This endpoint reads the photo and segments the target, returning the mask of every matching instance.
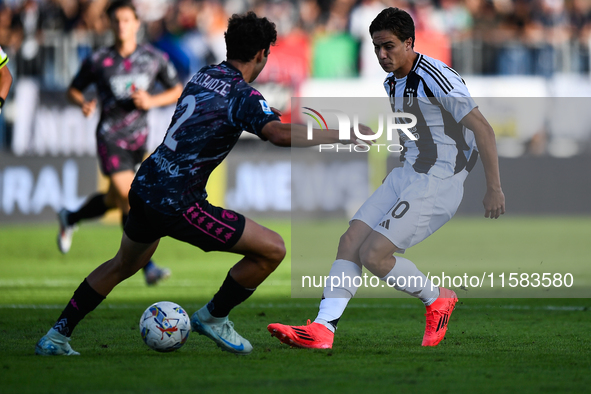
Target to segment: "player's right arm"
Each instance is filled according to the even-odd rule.
[[[88,101],[85,98],[83,92],[89,85],[95,81],[94,69],[92,62],[92,55],[83,62],[79,71],[72,81],[67,91],[68,100],[81,108],[84,116],[89,117],[94,113],[97,104],[96,99]]]
[[[84,96],[83,92],[71,86],[69,86],[67,93],[68,99],[74,104],[80,107],[85,117],[89,117],[93,114],[96,108],[96,99],[90,100],[92,101],[87,101]]]

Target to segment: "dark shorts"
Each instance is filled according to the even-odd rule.
[[[107,176],[118,172],[130,170],[135,172],[136,166],[142,162],[146,151],[143,147],[137,150],[126,150],[116,145],[115,143],[103,140],[97,140],[97,147],[100,164],[102,172]]]
[[[165,236],[169,236],[176,239],[193,245],[207,252],[212,251],[225,251],[233,247],[241,237],[245,226],[245,217],[239,213],[214,206],[205,201],[197,203],[184,212],[173,216],[164,214],[147,205],[135,192],[130,191],[129,200],[131,209],[124,229],[125,233],[131,240],[141,243],[151,243]]]

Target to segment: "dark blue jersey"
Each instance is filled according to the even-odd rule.
[[[243,130],[253,133],[264,139],[260,133],[266,123],[279,119],[273,112],[261,94],[244,80],[240,71],[228,63],[224,62],[218,65],[204,67],[188,82],[179,100],[164,141],[141,166],[131,187],[148,205],[165,214],[173,214],[184,211],[196,203],[207,198],[205,187],[211,173],[224,159],[235,145]]]

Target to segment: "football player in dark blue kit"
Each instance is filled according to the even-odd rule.
[[[238,354],[248,354],[253,350],[250,342],[237,333],[228,317],[230,311],[248,298],[282,261],[286,252],[283,240],[279,235],[236,212],[210,205],[205,188],[209,175],[227,156],[244,130],[278,146],[305,146],[339,141],[338,130],[331,130],[315,135],[313,140],[308,140],[306,126],[281,123],[275,110],[271,108],[260,93],[249,85],[263,69],[277,35],[274,24],[251,13],[231,16],[226,34],[227,62],[202,68],[187,84],[180,98],[164,141],[142,165],[133,182],[129,197],[131,208],[119,251],[114,258],[95,269],[81,284],[55,324],[36,346],[36,353],[42,355],[77,355],[69,343],[72,331],[85,315],[95,309],[117,284],[129,277],[145,265],[156,249],[160,238],[167,236],[189,243],[206,251],[226,251],[243,256],[230,270],[220,288],[210,301],[191,316],[192,329],[212,339],[223,350]],[[362,126],[360,132],[371,136],[371,130]],[[355,137],[352,132],[346,143],[354,143]]]
[[[111,3],[106,12],[111,21],[115,42],[113,46],[101,48],[86,59],[68,89],[68,98],[81,108],[85,116],[90,116],[96,109],[96,100],[87,101],[82,92],[93,83],[96,87],[101,106],[100,120],[96,131],[98,155],[102,172],[110,179],[108,192],[93,195],[76,211],[61,210],[58,215],[60,230],[58,236],[58,247],[65,255],[70,249],[75,225],[82,220],[101,217],[110,209],[119,208],[122,213],[122,226],[126,223],[129,209],[128,194],[136,169],[145,156],[148,131],[147,112],[150,108],[169,105],[176,102],[182,91],[176,70],[165,54],[147,44],[138,44],[136,36],[141,25],[132,2],[120,0]],[[170,270],[159,268],[151,260],[144,268],[145,281],[150,285],[170,275]],[[157,81],[164,89],[161,93],[150,94]]]

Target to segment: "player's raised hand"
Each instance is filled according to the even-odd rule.
[[[272,111],[275,115],[280,116],[278,117],[282,116],[282,115],[281,111],[276,108],[272,107],[270,107]]]
[[[147,91],[143,90],[137,90],[132,93],[131,97],[133,101],[136,108],[143,110],[149,110],[152,106],[152,97]]]
[[[92,115],[96,109],[97,102],[96,99],[92,99],[94,100],[83,102],[81,107],[84,117],[88,117]]]
[[[484,198],[483,203],[485,210],[485,218],[497,219],[501,215],[505,213],[505,198],[504,194],[502,190],[498,190],[488,189],[486,193]]]

